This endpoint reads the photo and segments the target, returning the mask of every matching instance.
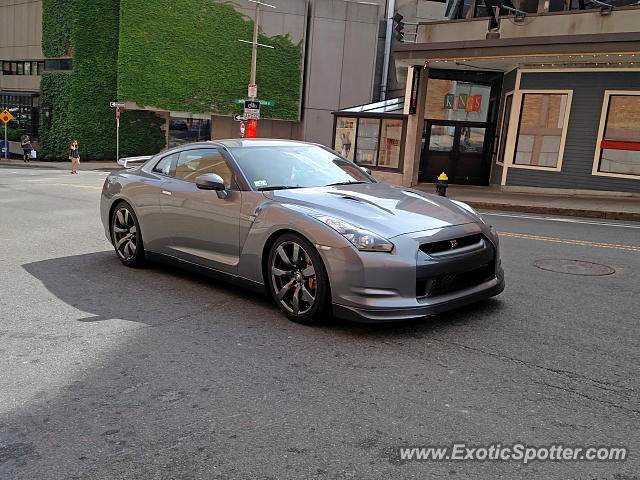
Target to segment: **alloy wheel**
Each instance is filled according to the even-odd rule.
[[[301,245],[293,241],[285,241],[277,247],[270,266],[270,275],[276,298],[285,310],[295,315],[303,315],[309,311],[315,303],[318,285],[316,272],[310,256]]]
[[[115,212],[113,223],[113,231],[114,243],[116,251],[121,258],[126,261],[132,260],[136,253],[137,247],[137,228],[135,220],[132,213],[125,207],[121,207]]]

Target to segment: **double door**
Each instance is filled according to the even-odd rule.
[[[491,158],[490,140],[488,140],[490,125],[486,123],[447,121],[432,121],[426,120],[423,138],[423,144],[419,175],[419,181],[433,183],[442,172],[446,173],[451,184],[487,185],[489,181]]]

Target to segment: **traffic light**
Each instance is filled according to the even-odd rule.
[[[394,26],[394,36],[398,42],[403,42],[404,38],[404,29],[405,23],[402,21],[404,16],[397,12],[396,12],[393,18]]]

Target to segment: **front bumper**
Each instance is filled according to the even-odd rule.
[[[391,239],[395,246],[394,254],[378,252],[359,252],[353,248],[339,248],[321,252],[327,268],[331,284],[333,309],[336,317],[365,322],[384,322],[418,318],[436,314],[497,295],[504,290],[504,272],[501,266],[498,237],[495,231],[478,222],[401,235]],[[429,251],[426,247],[442,245],[448,246],[451,239],[459,239],[460,245],[440,253]],[[475,239],[472,245],[464,246],[464,240]]]
[[[336,317],[352,321],[367,323],[378,323],[417,319],[441,313],[486,299],[500,294],[505,289],[504,273],[501,268],[498,277],[469,291],[456,293],[447,298],[442,298],[436,303],[426,305],[401,308],[370,309],[336,304],[333,305],[333,313]]]

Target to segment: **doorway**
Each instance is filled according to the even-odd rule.
[[[446,173],[451,184],[488,185],[495,141],[495,132],[502,85],[503,72],[492,72],[461,70],[445,70],[429,68],[429,74],[426,92],[425,116],[418,181],[433,183],[442,172]]]
[[[491,166],[490,155],[487,155],[486,141],[488,125],[484,123],[441,121],[425,121],[424,144],[422,152],[419,182],[435,182],[438,176],[444,171],[447,175],[451,184],[487,185]]]

